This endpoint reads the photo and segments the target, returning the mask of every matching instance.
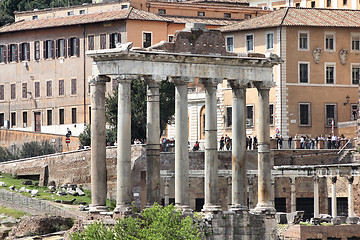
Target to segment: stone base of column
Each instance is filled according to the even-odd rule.
[[[350,224],[358,224],[359,220],[359,218],[357,217],[348,217],[347,219],[347,223]]]
[[[257,213],[261,213],[271,215],[275,215],[276,213],[276,209],[272,206],[256,206],[255,208],[250,210],[250,212]]]
[[[219,205],[204,205],[202,210],[201,211],[205,213],[218,213],[222,212],[221,206]]]
[[[229,211],[237,213],[243,211],[247,211],[250,209],[246,208],[248,207],[240,204],[233,204],[229,209]]]
[[[193,210],[187,205],[182,205],[176,204],[175,207],[183,213],[181,214],[188,215],[189,215],[189,216],[193,214]]]
[[[321,225],[321,219],[319,218],[311,218],[310,223],[313,225]]]
[[[107,206],[103,206],[90,204],[89,207],[89,213],[98,213],[105,212],[109,212],[109,208]]]
[[[114,214],[114,218],[120,218],[118,217],[122,218],[124,217],[132,214],[132,209],[131,205],[125,204],[121,205],[117,205],[115,208],[113,212]]]

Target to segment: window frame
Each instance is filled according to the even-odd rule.
[[[73,96],[77,96],[77,78],[75,77],[71,77],[70,80],[70,95]]]
[[[75,36],[68,38],[68,52],[67,54],[69,58],[74,57],[79,57],[80,55],[80,41],[78,37],[73,37]]]
[[[336,33],[334,32],[325,32],[324,35],[324,50],[327,52],[336,52]],[[333,49],[329,48],[328,47],[327,39],[328,39],[327,37],[331,35],[333,38],[332,37],[333,41]]]
[[[12,128],[17,126],[17,116],[16,111],[11,111],[10,116],[10,127]]]
[[[275,104],[273,103],[269,103],[269,118],[270,126],[274,126],[275,124]],[[271,105],[272,107],[272,113],[271,110]]]
[[[76,124],[77,122],[77,108],[76,107],[72,107],[71,110],[71,120],[72,124]]]
[[[34,81],[34,97],[35,99],[39,99],[41,96],[41,85],[40,81]],[[38,89],[37,87],[38,84]]]
[[[360,52],[360,32],[358,33],[351,33],[350,49],[351,52]],[[355,49],[353,48],[354,44],[353,45],[354,40],[353,39],[354,37],[358,38],[357,43],[357,49]]]
[[[35,41],[34,44],[34,60],[39,61],[41,57],[41,48],[40,41]]]
[[[307,102],[299,102],[298,105],[298,120],[299,122],[298,126],[301,127],[310,127],[312,124],[311,106],[311,103]],[[307,115],[308,123],[302,123],[302,119],[301,108],[302,105],[307,106],[308,106],[307,113]]]
[[[331,85],[335,85],[336,83],[336,63],[334,62],[325,62],[324,65],[324,84],[329,85],[329,84]],[[328,73],[327,68],[329,67],[333,67],[333,81],[334,82],[330,83],[327,82],[328,78]]]
[[[46,114],[46,120],[47,126],[49,126],[53,125],[53,110],[51,109],[47,109]],[[50,116],[51,115],[49,119],[49,112],[50,114],[51,112]]]
[[[254,34],[252,33],[248,34],[245,34],[245,51],[248,52],[254,52],[254,43],[255,39],[254,38]],[[249,49],[248,41],[248,37],[249,37],[252,36],[252,49]]]
[[[166,13],[166,9],[158,9],[158,14],[161,15],[165,15]]]
[[[145,48],[149,47],[153,45],[153,32],[147,31],[142,31],[142,47]],[[149,46],[145,47],[144,42],[145,44],[144,39],[144,35],[146,34],[150,34],[151,35],[151,39],[150,44]]]
[[[56,40],[56,47],[55,51],[56,55],[56,58],[66,58],[67,56],[67,42],[65,38],[60,38]],[[62,56],[60,55],[61,51],[60,45],[60,41],[63,41],[63,45],[62,47],[63,51],[63,55]]]
[[[354,104],[350,104],[351,111],[350,114],[350,120],[353,121],[357,121],[359,115],[359,111],[358,104],[356,103],[352,103]],[[354,118],[353,110],[356,109],[356,117]]]
[[[30,44],[27,42],[22,42],[24,43],[19,44],[19,61],[23,62],[26,61],[30,61]],[[23,53],[26,52],[26,54]]]
[[[5,123],[5,113],[4,112],[0,112],[0,128],[3,127],[4,127]]]
[[[269,32],[265,32],[265,41],[266,51],[273,51],[274,49],[274,32],[272,31],[267,31]],[[272,47],[270,48],[268,44],[268,36],[271,35],[272,35]]]
[[[350,84],[352,85],[356,85],[360,84],[360,63],[351,63],[350,68],[351,77]],[[358,82],[356,83],[354,83],[353,69],[356,68],[358,69]]]
[[[44,40],[43,43],[43,58],[46,59],[54,59],[55,57],[55,41],[50,39],[46,40]],[[48,45],[51,43],[51,46]]]
[[[24,110],[26,111],[22,111],[22,126],[23,128],[27,128],[28,126],[28,111]]]
[[[309,51],[310,48],[309,44],[310,46],[310,32],[308,31],[298,31],[298,51]],[[301,45],[301,34],[305,34],[307,35],[306,42],[306,46],[307,44],[306,48],[302,48]]]
[[[89,35],[87,35],[87,50],[95,50],[95,35],[93,34]],[[90,43],[90,38],[92,38],[92,46]]]
[[[225,39],[226,51],[230,52],[234,52],[235,47],[234,46],[234,36],[232,35],[228,36],[226,36]],[[232,39],[232,51],[230,48],[229,50],[228,39]]]
[[[198,17],[205,17],[206,13],[205,15],[205,11],[198,11],[197,14]]]
[[[22,85],[22,99],[25,100],[27,99],[28,89],[28,83],[26,82],[22,82],[21,87]]]
[[[325,127],[332,127],[330,122],[330,124],[328,124],[328,119],[329,119],[331,118],[327,118],[327,106],[331,106],[330,105],[334,106],[334,127],[338,126],[337,125],[337,104],[335,103],[326,103],[324,104],[325,110],[324,108],[325,122]]]
[[[59,122],[59,125],[64,125],[65,123],[65,109],[63,108],[59,108],[59,112],[58,110],[59,116],[59,120],[58,118]]]
[[[5,84],[0,84],[0,102],[6,101],[5,100]]]
[[[100,50],[108,48],[107,47],[107,37],[106,33],[100,33],[99,36],[99,41],[100,45],[99,43],[99,48]],[[103,40],[105,41],[102,41]]]
[[[65,95],[65,80],[63,79],[58,79],[58,96],[60,97],[64,97]],[[59,87],[61,87],[60,82],[62,82],[62,88]],[[61,94],[61,90],[62,92],[64,94]]]
[[[232,105],[228,105],[230,106],[226,106],[225,109],[225,128],[227,129],[231,129],[232,127]],[[228,115],[230,112],[230,116]],[[230,123],[229,121],[230,119]]]
[[[12,82],[14,83],[10,83],[10,99],[11,101],[16,100],[17,95],[16,92],[16,83]]]
[[[309,84],[310,82],[310,62],[307,62],[302,61],[298,62],[298,83],[301,84]],[[300,65],[302,64],[306,64],[307,66],[307,82],[301,82],[301,69]]]
[[[54,81],[50,80],[46,80],[46,98],[52,98],[53,96],[53,86],[52,82]],[[50,87],[49,85],[50,83]]]
[[[3,63],[1,64],[6,64],[7,62],[7,45],[3,44],[1,44],[0,47],[0,56],[3,56],[0,59],[0,64]]]
[[[8,52],[7,50],[8,56],[8,61],[9,63],[13,63],[18,62],[18,44],[9,44],[8,47]]]
[[[255,126],[255,121],[254,123],[255,119],[254,120],[255,116],[255,105],[253,104],[247,104],[246,107],[246,126],[247,130],[249,128],[254,128]],[[252,109],[252,125],[248,124],[248,107],[251,107]]]
[[[121,43],[121,33],[119,32],[115,32],[110,34],[109,35],[109,47],[110,49],[115,48],[116,48],[116,44],[119,43]],[[117,36],[117,42],[115,42],[115,36]]]
[[[231,13],[224,13],[224,18],[229,19],[231,19],[232,15]]]

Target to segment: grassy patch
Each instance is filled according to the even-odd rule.
[[[0,206],[0,214],[3,214],[7,216],[13,217],[19,219],[25,215],[27,214],[27,213],[13,209]]]
[[[19,179],[10,175],[11,174],[1,173],[2,178],[0,178],[0,182],[1,181],[6,183],[7,187],[0,187],[0,188],[8,190],[10,186],[15,186],[16,189],[20,190],[21,186],[31,190],[35,189],[39,191],[39,196],[34,197],[36,198],[46,200],[54,201],[57,200],[64,200],[69,201],[75,198],[76,200],[74,204],[78,204],[80,202],[85,202],[88,204],[92,203],[91,202],[91,194],[90,190],[83,190],[85,194],[85,196],[74,196],[70,195],[62,196],[57,196],[56,194],[57,190],[52,194],[46,186],[38,186],[39,183],[36,181],[32,181],[34,185],[26,185],[26,186],[22,184],[26,179]],[[115,203],[111,200],[107,200],[107,206],[113,209],[115,207]],[[21,192],[23,193],[17,192],[25,196],[30,196],[30,193]]]

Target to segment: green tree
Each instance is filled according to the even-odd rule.
[[[54,147],[49,142],[45,141],[44,141],[41,143],[34,141],[30,142],[28,142],[23,144],[20,151],[19,157],[22,158],[26,158],[40,156],[50,154],[52,154],[56,152]]]
[[[139,79],[132,81],[131,86],[131,122],[132,140],[137,139],[146,139],[146,114],[147,110],[146,103],[146,95],[147,87],[145,82]],[[166,129],[166,127],[173,119],[175,111],[175,88],[174,84],[167,81],[162,81],[160,85],[160,128],[161,132]],[[118,92],[119,91],[115,90],[112,95],[109,95],[106,100],[106,119],[108,123],[116,129],[117,127],[117,119],[118,97]]]
[[[91,144],[91,125],[87,125],[82,133],[80,133],[79,138],[79,144],[82,146],[90,146]],[[115,129],[111,128],[107,128],[106,131],[106,142],[109,143],[114,143],[116,140],[116,133]]]
[[[76,233],[71,236],[72,240],[95,239],[108,240],[112,239],[121,240],[135,240],[139,239],[150,240],[168,240],[177,239],[198,240],[202,239],[203,234],[200,232],[198,224],[194,223],[194,220],[190,216],[185,217],[181,216],[181,212],[176,209],[173,205],[163,207],[155,203],[153,207],[145,209],[138,217],[133,217],[129,216],[122,219],[118,218],[116,225],[113,227],[108,227],[100,222],[92,224],[81,233]]]

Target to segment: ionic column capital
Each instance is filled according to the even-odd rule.
[[[185,85],[189,83],[194,82],[194,78],[193,77],[177,76],[170,76],[168,80],[176,85]]]
[[[315,181],[313,182],[319,183],[320,179],[320,177],[316,176],[314,176],[313,180]]]
[[[227,79],[227,81],[228,81],[230,85],[233,90],[236,89],[244,89],[249,87],[249,82],[246,82],[240,79]]]
[[[257,91],[262,90],[269,90],[274,87],[275,87],[276,83],[275,85],[275,82],[270,82],[264,81],[262,82],[254,82],[254,86],[259,90]]]
[[[296,178],[294,177],[290,177],[290,181],[291,185],[295,185],[296,181]]]
[[[111,78],[109,76],[105,75],[93,75],[88,78],[88,81],[90,85],[94,85],[98,83],[103,83],[110,82],[111,80]]]
[[[349,184],[353,184],[354,178],[354,176],[349,176],[351,177],[347,177],[348,182]]]
[[[221,78],[199,78],[199,83],[201,83],[206,87],[217,87],[218,84],[223,82],[223,79]]]

